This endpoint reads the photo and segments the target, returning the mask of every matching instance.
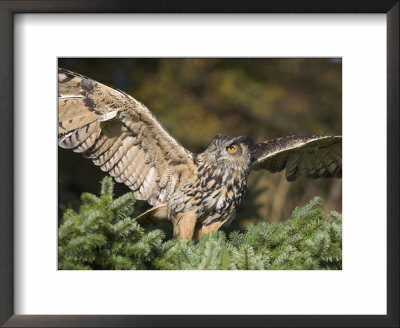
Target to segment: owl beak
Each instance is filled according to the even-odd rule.
[[[220,150],[216,150],[218,151],[215,151],[215,158],[217,161],[220,156],[221,158],[221,154]]]

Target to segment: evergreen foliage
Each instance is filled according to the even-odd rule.
[[[113,188],[114,184],[111,177],[105,177],[102,182],[100,197],[84,192],[81,197],[82,204],[78,214],[70,208],[65,212],[58,232],[59,242],[58,255],[59,259],[58,264],[59,268],[75,270],[84,269],[147,269],[156,255],[165,236],[162,230],[154,230],[148,233],[128,215],[133,212],[135,200],[133,193],[128,193],[118,198],[113,201]]]
[[[316,196],[305,206],[294,210],[290,219],[284,222],[271,224],[262,222],[249,226],[246,232],[242,233],[237,231],[230,233],[228,239],[223,231],[202,236],[198,242],[173,239],[166,241],[164,231],[157,229],[145,230],[128,216],[133,212],[135,200],[132,192],[113,200],[113,180],[107,176],[102,182],[100,197],[87,193],[81,195],[82,204],[78,213],[70,209],[65,212],[59,229],[59,269],[157,269],[168,270],[172,269],[197,270],[206,269],[211,270],[246,269],[255,270],[259,269],[280,270],[341,269],[342,246],[342,232],[341,215],[335,211],[326,216],[321,208],[322,199]]]

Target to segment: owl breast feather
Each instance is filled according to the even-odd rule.
[[[236,209],[239,205],[244,196],[247,185],[247,179],[248,171],[237,168],[224,169],[224,167],[219,167],[199,172],[198,176],[201,182],[201,194],[202,201],[198,209],[199,220],[204,224],[207,225],[234,215]]]
[[[190,181],[175,192],[168,203],[167,210],[170,219],[183,212],[195,212],[198,222],[207,225],[211,224],[217,221],[224,220],[228,218],[232,218],[244,195],[246,190],[248,170],[242,170],[238,167],[231,167],[227,168],[220,165],[213,165],[199,165],[198,170],[198,174]]]

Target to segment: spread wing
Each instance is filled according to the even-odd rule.
[[[156,206],[165,202],[179,186],[183,184],[192,172],[193,164],[193,154],[187,150],[174,139],[156,118],[144,105],[122,91],[112,88],[80,75],[63,69],[59,69],[58,76],[58,142],[61,147],[71,149],[90,159],[104,171],[108,172],[118,182],[122,182],[132,189],[137,199],[146,200],[152,205]]]
[[[342,136],[318,136],[306,137],[290,136],[271,140],[253,145],[251,153],[252,159],[252,163],[251,168],[256,170],[263,169],[273,172],[281,171],[286,168],[286,177],[288,181],[294,181],[300,176],[304,176],[314,178],[340,178],[342,174]]]

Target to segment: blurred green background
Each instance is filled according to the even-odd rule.
[[[299,59],[283,58],[276,59],[268,58],[170,58],[166,59],[140,58],[129,59],[59,58],[59,66],[87,76],[104,84],[114,86],[126,92],[145,104],[174,136],[188,149],[194,152],[202,152],[216,134],[235,136],[244,135],[252,137],[255,142],[288,135],[341,135],[342,127],[342,63],[340,58],[303,58]],[[248,224],[260,220],[275,222],[287,219],[295,207],[303,205],[315,195],[323,197],[325,211],[335,210],[341,212],[342,188],[341,179],[315,180],[302,178],[293,183],[286,182],[284,173],[252,172],[249,177],[248,192],[232,224],[224,230],[245,229]],[[90,161],[71,151],[59,148],[58,158],[60,215],[66,207],[78,208],[81,192],[98,193],[100,186],[99,182],[105,174]],[[146,202],[137,201],[135,216],[149,207]],[[115,191],[118,196],[130,190],[124,185],[118,184]]]

